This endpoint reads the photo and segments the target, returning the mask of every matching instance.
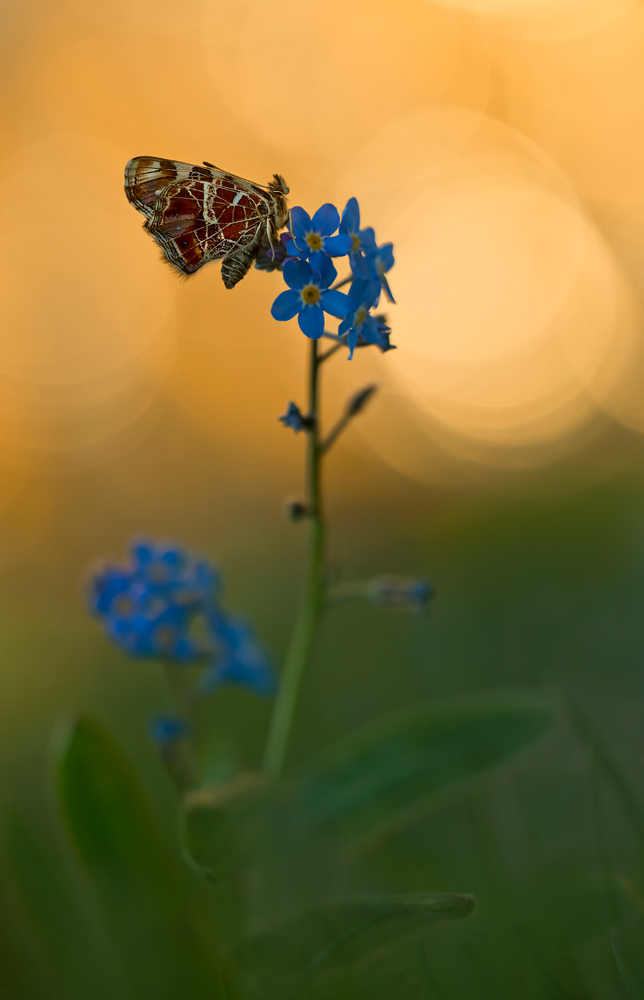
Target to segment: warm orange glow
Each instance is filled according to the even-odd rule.
[[[283,171],[291,187],[291,202],[313,210],[329,199],[341,207],[354,194],[381,241],[394,240],[397,265],[390,278],[399,305],[387,308],[398,350],[385,356],[359,350],[353,364],[335,358],[327,380],[336,402],[366,374],[381,382],[382,400],[365,419],[362,430],[382,457],[407,473],[424,477],[439,453],[481,462],[530,464],[563,453],[606,417],[643,431],[641,301],[644,281],[644,8],[629,0],[463,0],[326,3],[323,18],[317,5],[294,0],[204,0],[183,11],[167,0],[111,1],[94,6],[72,0],[53,11],[45,5],[3,71],[12,101],[6,108],[0,167],[0,275],[0,470],[58,462],[66,469],[108,462],[110,442],[125,447],[143,431],[156,404],[169,400],[211,437],[237,445],[259,462],[274,463],[279,450],[276,417],[301,385],[304,342],[295,322],[277,325],[269,316],[270,303],[282,286],[280,276],[252,273],[232,293],[224,290],[215,265],[183,285],[164,264],[122,191],[122,168],[130,156],[147,154],[213,162],[263,182]]]

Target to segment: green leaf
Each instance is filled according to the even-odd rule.
[[[317,986],[321,978],[342,976],[350,970],[367,966],[381,960],[383,956],[407,939],[422,935],[432,926],[443,921],[465,917],[473,911],[474,901],[471,896],[451,894],[411,894],[405,895],[361,896],[316,905],[265,931],[248,938],[240,944],[238,956],[247,970],[254,974],[259,989],[275,1000],[289,1000],[299,994],[311,977],[315,975]]]
[[[108,941],[114,955],[114,971],[120,978],[118,994],[126,999],[153,995],[158,1000],[170,1000],[178,995],[204,997],[203,968],[213,964],[210,955],[216,944],[210,941],[206,952],[195,935],[189,914],[182,912],[183,900],[177,893],[177,874],[164,852],[153,817],[132,765],[108,731],[94,719],[82,718],[60,731],[54,745],[58,798],[62,814],[73,847],[92,883]],[[223,984],[208,987],[208,996],[218,1000],[226,995]]]
[[[611,935],[611,948],[616,965],[629,997],[633,1000],[641,1000],[644,996],[644,919],[638,914],[623,922]]]
[[[50,831],[41,829],[37,841],[13,807],[6,807],[2,824],[2,852],[5,868],[5,905],[11,900],[10,934],[16,937],[24,966],[20,975],[21,980],[30,984],[32,994],[71,997],[83,992],[98,998],[112,996],[117,984],[111,980],[109,967],[92,915],[80,897],[64,859],[54,850]],[[5,944],[8,929],[2,929]],[[3,973],[7,963],[3,955]],[[15,957],[15,943],[10,956]]]
[[[86,717],[79,719],[59,732],[54,745],[57,776],[57,791],[62,814],[71,840],[84,865],[100,884],[115,889],[128,883],[157,884],[162,863],[158,834],[137,777],[127,758],[109,732],[95,720]]]
[[[376,722],[334,746],[306,770],[296,782],[296,810],[293,833],[299,837],[307,837],[315,833],[336,834],[346,838],[361,837],[409,820],[439,794],[456,788],[505,761],[544,734],[552,724],[555,712],[544,702],[502,700],[498,698],[418,707]]]
[[[187,794],[182,805],[181,825],[183,846],[187,861],[201,874],[208,878],[217,879],[223,875],[229,875],[242,866],[252,846],[251,842],[259,835],[258,825],[265,811],[256,809],[266,804],[265,787],[260,774],[248,771],[227,783],[199,789]]]

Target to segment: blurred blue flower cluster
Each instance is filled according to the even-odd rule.
[[[325,332],[325,313],[341,320],[338,335],[348,345],[350,359],[356,347],[372,344],[384,351],[394,348],[388,341],[391,331],[384,316],[372,314],[383,293],[389,302],[395,302],[386,276],[394,264],[393,247],[391,243],[378,246],[373,228],[360,228],[360,212],[357,199],[350,198],[341,216],[336,207],[328,203],[321,206],[312,217],[301,207],[293,208],[290,215],[290,232],[281,235],[279,246],[266,252],[256,266],[268,270],[281,269],[288,288],[275,299],[271,311],[275,320],[284,321],[297,317],[300,328],[308,338],[319,339]],[[340,284],[352,282],[348,295],[333,286],[337,278],[337,271],[331,258],[347,257],[352,275]]]
[[[171,746],[178,741],[186,738],[189,734],[190,730],[186,721],[179,716],[171,714],[155,715],[150,721],[148,727],[150,737],[159,747],[167,747]]]
[[[179,546],[140,540],[131,545],[129,562],[124,565],[103,565],[93,573],[89,587],[89,609],[102,620],[108,637],[128,655],[139,658],[154,659],[178,665],[195,664],[203,666],[198,688],[203,692],[210,692],[224,682],[242,685],[262,695],[270,695],[274,688],[274,677],[268,657],[257,642],[249,623],[226,612],[221,605],[221,580],[218,572],[207,560],[194,557]]]

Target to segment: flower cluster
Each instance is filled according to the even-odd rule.
[[[261,269],[282,271],[288,289],[280,294],[273,303],[271,313],[276,320],[284,321],[297,317],[300,328],[307,337],[317,340],[325,334],[348,345],[351,359],[356,347],[375,345],[383,352],[394,348],[389,341],[391,331],[384,316],[372,314],[383,293],[389,302],[395,302],[386,276],[394,264],[393,247],[391,243],[378,246],[373,228],[360,228],[360,212],[357,199],[350,198],[341,216],[336,207],[328,203],[321,206],[312,217],[301,207],[294,207],[290,214],[290,230],[282,235],[278,246],[264,251],[255,265]],[[336,286],[337,271],[331,258],[347,257],[352,274]],[[337,335],[325,333],[325,313],[341,320]],[[339,286],[351,282],[349,294],[340,291]]]
[[[269,695],[274,687],[274,678],[268,658],[255,639],[251,627],[242,619],[226,612],[221,605],[221,582],[219,574],[207,560],[195,558],[180,547],[145,541],[137,541],[130,547],[130,561],[123,566],[107,565],[97,568],[89,582],[89,609],[102,620],[108,637],[131,657],[154,659],[178,665],[195,664],[204,667],[198,684],[201,691],[211,691],[224,682],[245,686],[262,695]]]

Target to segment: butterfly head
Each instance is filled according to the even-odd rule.
[[[280,175],[274,173],[273,180],[269,182],[269,188],[272,192],[286,196],[289,192],[289,188],[284,178]]]
[[[288,213],[286,201],[286,196],[289,192],[289,188],[284,179],[281,175],[275,174],[268,186],[273,202],[273,211],[276,230],[281,229],[286,223],[288,217]]]

